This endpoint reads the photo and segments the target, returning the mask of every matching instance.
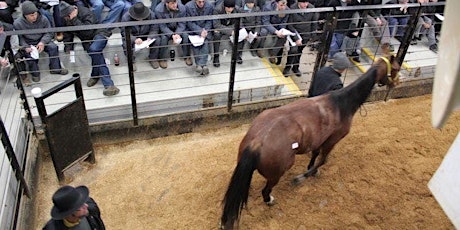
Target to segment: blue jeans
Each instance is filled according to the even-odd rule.
[[[96,16],[97,22],[102,23],[111,23],[118,22],[121,18],[123,11],[125,7],[125,2],[122,0],[90,0],[90,3],[93,9],[93,11]],[[110,10],[108,14],[104,20],[102,20],[102,13],[104,6],[106,6],[110,8]]]
[[[111,79],[109,70],[106,64],[105,59],[103,54],[103,50],[106,46],[107,42],[107,39],[102,35],[97,34],[94,38],[94,40],[89,47],[87,51],[90,57],[91,57],[92,67],[91,77],[101,77],[104,87],[113,86],[114,84],[112,80]]]
[[[388,19],[389,29],[390,27],[390,32],[393,37],[403,37],[405,32],[405,28],[408,22],[409,18],[410,17],[389,17]],[[398,25],[395,31],[394,32],[396,24],[397,25]]]
[[[193,55],[194,53],[195,62],[197,66],[206,66],[207,64],[209,52],[209,43],[207,38],[206,37],[204,44],[200,46],[196,47],[192,45]]]
[[[341,51],[342,44],[344,39],[345,35],[341,33],[333,33],[332,41],[331,42],[330,49],[328,54],[328,58],[332,58],[334,55],[335,54]]]

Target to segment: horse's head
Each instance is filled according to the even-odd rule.
[[[397,58],[395,56],[391,55],[388,57],[381,57],[375,64],[378,68],[379,73],[377,77],[377,82],[379,86],[383,86],[385,85],[389,87],[390,88],[392,88],[399,84],[399,77],[400,65]]]

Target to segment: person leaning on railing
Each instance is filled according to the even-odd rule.
[[[77,36],[82,42],[83,47],[92,59],[92,65],[91,78],[87,81],[87,86],[90,87],[94,86],[99,81],[100,77],[104,86],[103,95],[108,96],[112,96],[119,93],[119,89],[115,86],[111,78],[110,73],[104,58],[103,50],[107,44],[107,39],[111,36],[111,32],[106,29],[89,29],[85,30],[64,32],[64,43],[72,43],[74,36]],[[60,2],[59,8],[60,8],[61,17],[64,18],[65,24],[67,26],[80,26],[96,24],[96,19],[94,13],[88,8],[80,6],[74,6],[64,2]]]
[[[68,70],[61,67],[57,45],[52,41],[53,37],[53,33],[45,32],[43,33],[23,34],[18,36],[20,48],[23,52],[26,64],[32,76],[32,80],[36,82],[40,81],[40,73],[38,63],[38,53],[45,51],[49,56],[49,68],[51,74],[59,74],[64,75],[68,74]],[[29,1],[25,1],[21,5],[22,16],[18,17],[14,22],[14,30],[21,30],[46,29],[51,28],[50,22],[43,16],[39,12],[35,4]]]

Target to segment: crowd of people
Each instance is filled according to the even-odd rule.
[[[4,2],[0,0],[0,26],[5,30],[18,30],[45,29],[55,27],[91,25],[102,23],[127,22],[160,19],[171,19],[166,23],[147,25],[139,25],[119,28],[125,41],[127,31],[130,32],[132,50],[146,43],[149,50],[148,60],[153,69],[168,68],[168,60],[174,57],[174,50],[170,50],[170,44],[180,46],[183,60],[188,67],[195,63],[195,69],[198,74],[204,76],[209,75],[208,56],[212,56],[213,67],[220,67],[221,42],[229,42],[234,34],[234,24],[238,18],[226,18],[176,22],[175,18],[269,11],[280,11],[292,9],[311,9],[317,7],[332,7],[383,4],[381,0],[300,0],[295,1],[283,0],[218,0],[214,1],[204,0],[152,0],[150,7],[146,6],[139,0],[78,0],[52,1],[29,0],[21,2],[13,1]],[[267,56],[271,64],[281,65],[284,46],[287,41],[290,45],[286,64],[282,72],[285,77],[292,75],[302,76],[299,65],[301,55],[305,47],[317,48],[317,44],[321,42],[319,32],[322,28],[321,20],[328,15],[311,12],[301,13],[243,17],[239,26],[247,36],[237,41],[238,53],[236,63],[243,64],[242,54],[245,43],[249,43],[251,56],[263,58]],[[51,74],[68,75],[68,70],[62,67],[59,58],[59,51],[55,41],[64,41],[64,52],[69,53],[74,49],[74,36],[80,38],[83,48],[91,58],[92,72],[86,86],[93,87],[101,78],[104,88],[103,95],[110,96],[118,94],[119,90],[112,81],[103,51],[112,32],[112,28],[56,33],[27,34],[18,36],[19,44],[15,57],[8,57],[10,61],[23,60],[19,67],[31,74],[33,82],[41,81],[37,53],[44,51],[49,55],[49,70]],[[387,11],[372,9],[365,13],[356,11],[343,10],[338,13],[337,25],[332,37],[328,58],[332,60],[336,53],[343,52],[355,62],[359,62],[360,19],[364,21],[369,27],[376,41],[383,47],[392,51],[391,36],[401,41],[409,16],[414,13],[403,7]],[[429,50],[437,52],[434,15],[436,9],[428,8],[418,21],[413,41],[421,40],[423,34],[427,34]],[[436,2],[438,0],[390,0],[387,4],[398,4]],[[274,39],[273,44],[266,48],[265,40],[269,35]],[[12,47],[8,39],[1,55],[5,58],[5,51]],[[16,8],[20,9],[20,16],[12,19]],[[103,7],[109,8],[107,15],[103,17]],[[19,76],[26,82],[29,76],[24,74]],[[127,47],[123,42],[123,51],[127,56]],[[134,71],[136,71],[135,58],[136,53],[133,53]]]

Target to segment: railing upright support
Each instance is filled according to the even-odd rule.
[[[234,26],[234,32],[232,48],[232,54],[231,61],[230,74],[228,96],[227,110],[229,113],[232,109],[233,99],[234,86],[235,80],[236,66],[236,62],[238,55],[238,43],[240,24],[240,18],[238,18],[235,23]]]
[[[138,116],[137,105],[136,94],[134,77],[133,60],[133,55],[131,41],[131,31],[130,27],[124,27],[125,31],[125,40],[123,41],[125,44],[127,54],[128,66],[128,71],[130,86],[131,101],[133,118],[133,122],[134,126],[138,126]]]

